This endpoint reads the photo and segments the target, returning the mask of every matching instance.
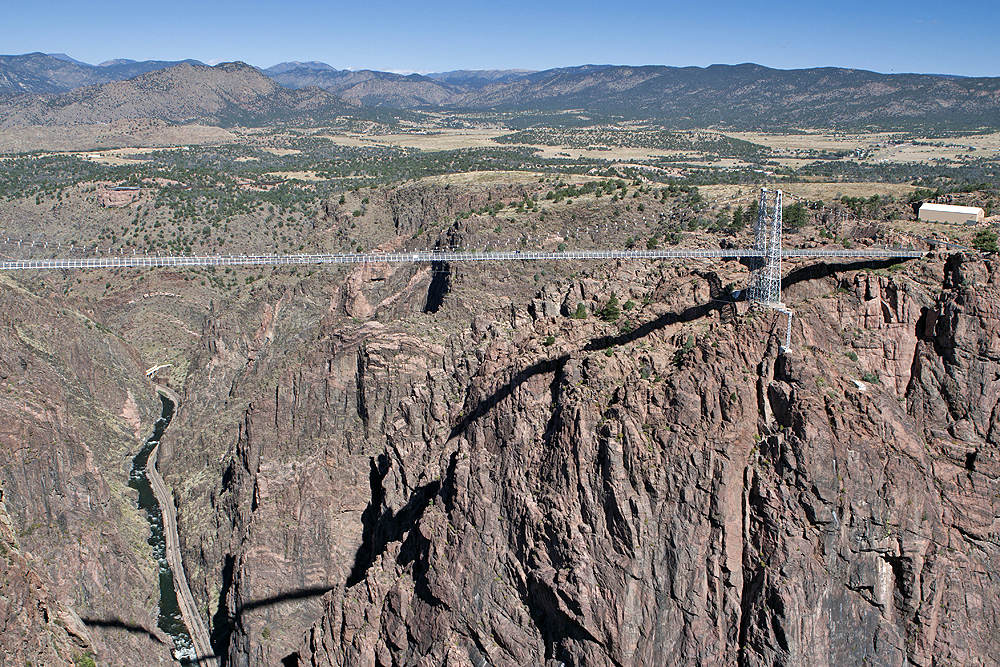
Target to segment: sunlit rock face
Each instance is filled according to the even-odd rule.
[[[219,479],[204,491],[214,512],[200,510],[206,570],[227,563],[218,625],[230,664],[574,664],[929,664],[940,659],[990,664],[997,511],[994,411],[997,404],[996,263],[935,257],[898,270],[858,264],[787,281],[784,300],[794,309],[791,350],[782,354],[785,316],[729,302],[724,284],[745,282],[746,271],[734,263],[705,270],[628,263],[559,273],[523,292],[502,281],[503,268],[450,268],[448,291],[436,313],[423,312],[433,276],[418,269],[365,269],[311,294],[266,291],[252,313],[210,316],[187,395],[204,410],[188,412],[186,430],[203,443],[216,439]],[[225,430],[196,425],[215,408],[232,416]],[[597,316],[613,295],[625,308],[613,324]],[[174,446],[176,473],[200,454]],[[224,397],[197,374],[228,387]],[[585,303],[586,319],[571,318],[577,303]],[[371,311],[358,318],[360,297]]]
[[[790,269],[782,297],[794,313],[790,348],[783,352],[786,316],[733,302],[729,295],[747,282],[747,269],[735,262],[692,264],[538,262],[364,267],[293,273],[285,266],[213,300],[182,278],[155,276],[130,295],[109,296],[93,309],[122,324],[144,303],[185,339],[184,367],[163,370],[179,396],[177,413],[161,445],[160,467],[177,507],[181,546],[192,593],[212,627],[214,647],[228,665],[814,665],[995,664],[997,627],[997,415],[1000,352],[996,260],[933,256],[900,267],[861,263]],[[148,366],[122,339],[77,314],[86,310],[3,284],[0,298],[0,436],[8,530],[9,596],[72,611],[62,625],[0,606],[9,629],[29,627],[61,656],[93,653],[100,664],[152,664],[167,653],[148,620],[155,617],[155,564],[147,562],[146,528],[125,488],[128,457],[149,433],[159,403],[143,373]],[[457,212],[525,199],[524,184],[465,192],[434,185],[371,191],[371,247],[483,247],[483,222]],[[330,204],[314,220],[317,234],[346,233],[357,216]],[[87,619],[120,619],[119,625],[87,625]]]

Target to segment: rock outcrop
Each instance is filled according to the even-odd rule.
[[[22,552],[0,488],[0,563],[3,576],[0,580],[0,649],[3,653],[5,663],[9,660],[11,664],[32,664],[34,660],[47,665],[72,666],[74,656],[86,655],[93,646],[93,641],[79,617],[55,598],[37,571],[30,557]]]
[[[301,282],[295,289],[261,291],[250,310],[210,313],[185,389],[185,410],[174,421],[163,466],[174,481],[196,593],[216,609],[215,642],[229,664],[394,665],[858,664],[997,664],[996,572],[998,546],[997,430],[998,376],[997,263],[959,257],[927,259],[899,269],[860,264],[793,273],[784,291],[794,311],[792,350],[782,353],[785,317],[730,302],[722,284],[743,282],[747,274],[736,264],[714,271],[625,263],[599,267],[551,268],[539,285],[499,267],[448,268],[448,288],[435,313],[425,308],[434,277],[415,269],[366,268],[345,279]],[[625,305],[615,323],[596,318],[613,294]],[[570,318],[582,302],[588,318]]]
[[[130,206],[133,203],[142,198],[142,193],[138,188],[134,189],[128,189],[104,188],[98,191],[98,202],[103,207],[117,208]]]

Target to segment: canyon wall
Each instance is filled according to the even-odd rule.
[[[94,655],[101,665],[153,664],[170,658],[171,641],[156,626],[158,601],[157,568],[146,540],[150,527],[136,509],[134,492],[128,487],[131,460],[159,415],[159,399],[142,377],[140,361],[132,349],[89,315],[69,308],[57,294],[35,295],[5,276],[0,278],[0,505],[0,652],[13,664],[72,665],[75,657]]]
[[[724,285],[746,281],[738,263],[701,269],[621,263],[600,267],[538,267],[549,274],[537,283],[504,267],[438,267],[448,286],[436,313],[425,312],[435,275],[417,268],[365,267],[343,279],[261,293],[253,310],[209,316],[175,437],[192,443],[169,464],[180,488],[200,465],[203,483],[179,494],[191,560],[201,564],[201,594],[215,606],[218,647],[230,664],[392,665],[857,664],[997,664],[997,439],[998,367],[996,262],[935,256],[900,269],[864,264],[793,269],[784,293],[794,312],[791,349],[782,351],[785,316],[732,302]],[[629,305],[614,325],[595,316],[612,296]],[[370,308],[364,320],[347,315],[361,297]],[[568,317],[582,301],[590,314],[585,320]]]
[[[0,591],[0,641],[6,655],[56,665],[90,653],[102,665],[151,664],[170,659],[166,639],[156,628],[156,564],[149,559],[148,528],[127,488],[129,462],[158,414],[158,402],[135,349],[154,314],[184,333],[185,363],[169,370],[181,401],[159,451],[160,469],[174,498],[189,585],[225,665],[862,665],[1000,665],[998,403],[1000,399],[1000,263],[994,258],[934,255],[905,264],[790,264],[783,297],[794,312],[790,347],[783,350],[786,316],[732,300],[748,273],[740,263],[550,262],[332,268],[308,272],[279,267],[219,299],[188,294],[180,272],[142,273],[131,290],[91,304],[4,279],[0,286],[0,556],[6,572]],[[476,221],[456,212],[525,196],[519,189],[502,186],[469,192],[413,187],[373,192],[370,237],[383,247],[483,246]],[[331,204],[314,220],[316,235],[337,235],[356,222]],[[168,292],[177,298],[153,302],[135,296]]]

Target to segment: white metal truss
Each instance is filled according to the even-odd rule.
[[[627,260],[714,259],[718,260],[765,257],[756,249],[735,248],[731,249],[709,248],[705,249],[639,250],[569,250],[561,252],[527,251],[467,252],[446,251],[442,252],[424,251],[386,253],[305,254],[260,254],[169,256],[112,254],[100,257],[0,260],[0,270],[49,270],[53,269],[194,266],[324,265],[331,264],[465,262],[514,261]],[[922,257],[925,252],[897,248],[875,249],[863,249],[807,250],[793,250],[783,253],[789,257],[862,258],[877,259]],[[778,250],[777,283],[780,297],[780,243],[772,246]]]
[[[195,266],[321,265],[332,264],[523,261],[715,259],[749,259],[751,272],[747,298],[753,304],[782,312],[788,316],[785,340],[786,349],[790,342],[792,312],[781,301],[781,255],[792,257],[888,259],[893,258],[915,258],[925,255],[922,251],[899,248],[833,249],[810,249],[782,250],[782,190],[761,189],[758,216],[754,225],[754,248],[657,249],[653,250],[571,250],[552,252],[532,250],[516,251],[406,251],[390,253],[292,254],[263,254],[164,256],[137,254],[134,249],[130,256],[120,248],[117,253],[111,248],[101,257],[57,257],[18,260],[5,256],[8,249],[27,247],[27,240],[7,238],[0,243],[0,271],[130,267]],[[29,247],[58,252],[88,250],[71,244],[67,247],[57,243],[31,241]]]
[[[770,191],[762,188],[760,196],[758,215],[755,232],[755,250],[758,258],[752,267],[748,297],[750,301],[769,308],[782,309],[781,296],[781,270],[782,190]]]
[[[782,190],[773,190],[773,203],[769,202],[771,191],[762,188],[760,195],[758,217],[755,233],[755,250],[758,254],[751,267],[751,272],[748,299],[755,305],[776,310],[786,315],[787,319],[783,352],[790,347],[791,328],[793,312],[781,303],[781,258],[783,253],[781,245],[782,233]]]

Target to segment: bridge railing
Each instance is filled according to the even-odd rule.
[[[507,261],[624,260],[693,259],[735,259],[762,256],[758,250],[743,248],[710,248],[703,249],[609,250],[572,250],[551,252],[533,251],[462,252],[452,251],[419,251],[384,253],[316,254],[256,254],[169,256],[128,255],[85,258],[59,258],[0,261],[0,270],[42,270],[63,269],[221,266],[259,266],[386,263],[394,264],[411,263]],[[782,256],[788,258],[911,258],[923,256],[923,251],[898,248],[861,248],[855,249],[791,249],[782,251]]]

